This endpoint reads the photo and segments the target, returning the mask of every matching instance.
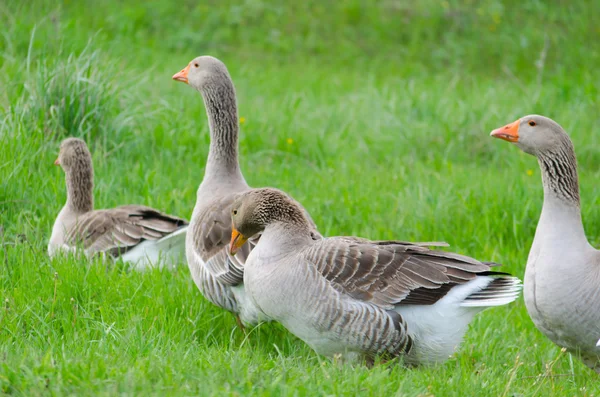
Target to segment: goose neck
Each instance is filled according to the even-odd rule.
[[[554,150],[538,155],[538,160],[542,173],[542,178],[544,189],[545,197],[551,197],[563,201],[566,205],[570,205],[576,207],[580,207],[580,199],[576,157],[570,139]]]
[[[207,165],[207,173],[213,174],[232,173],[239,173],[238,154],[238,139],[239,129],[237,108],[235,94],[235,90],[230,79],[222,79],[219,82],[204,88],[202,92],[210,127],[211,140]]]
[[[67,200],[66,207],[77,213],[85,213],[93,210],[93,169],[90,167],[71,168],[66,174],[67,196]]]
[[[573,148],[569,141],[553,152],[537,156],[542,172],[542,178],[544,189],[544,202],[537,231],[544,236],[551,237],[553,241],[587,242],[584,231],[581,217],[579,189],[576,160]]]
[[[286,256],[304,246],[312,241],[310,229],[294,224],[287,224],[283,222],[273,222],[265,228],[261,235],[260,240],[256,248],[258,257],[265,258],[275,259],[282,256]]]

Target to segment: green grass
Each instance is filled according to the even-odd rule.
[[[505,264],[505,269],[521,278],[543,199],[536,159],[488,136],[489,131],[528,113],[542,113],[560,122],[573,137],[580,165],[584,224],[591,243],[600,244],[599,137],[600,30],[597,26],[598,6],[592,1],[391,1],[367,7],[357,0],[269,3],[261,1],[157,2],[49,2],[37,1],[0,3],[0,228],[0,393],[23,395],[61,394],[276,395],[354,395],[459,396],[600,395],[598,377],[542,336],[528,318],[522,299],[507,307],[487,311],[476,318],[459,352],[443,366],[413,369],[386,364],[370,369],[336,364],[318,356],[277,324],[262,325],[245,337],[236,329],[233,317],[208,303],[196,289],[185,266],[173,272],[130,273],[120,265],[88,264],[81,258],[47,259],[46,245],[54,218],[65,200],[63,173],[52,165],[62,138],[77,135],[87,140],[93,153],[96,176],[96,204],[99,208],[141,202],[189,218],[208,150],[208,125],[199,93],[169,78],[199,54],[213,54],[226,62],[236,83],[241,117],[241,164],[247,180],[254,186],[278,186],[302,202],[326,235],[354,234],[376,239],[446,240],[454,251]]]

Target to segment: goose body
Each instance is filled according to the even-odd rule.
[[[445,361],[458,347],[473,317],[484,308],[511,303],[519,295],[520,283],[518,279],[492,271],[492,265],[462,255],[432,250],[422,245],[395,241],[373,241],[351,237],[333,237],[317,240],[311,239],[308,222],[299,208],[289,197],[274,189],[256,189],[241,195],[233,205],[232,215],[234,227],[230,249],[234,252],[250,237],[261,232],[261,237],[245,262],[244,281],[248,297],[264,315],[281,323],[318,353],[328,356],[340,354],[349,359],[404,355],[408,364],[433,364]]]
[[[174,75],[173,79],[190,85],[202,94],[209,122],[211,140],[204,178],[197,192],[197,199],[190,224],[190,231],[186,238],[186,254],[189,268],[195,283],[205,298],[214,304],[235,314],[242,323],[247,325],[256,324],[261,320],[266,321],[247,298],[243,282],[243,269],[245,261],[255,242],[248,243],[235,258],[228,253],[227,246],[231,232],[231,205],[238,195],[250,189],[241,172],[238,160],[238,141],[239,127],[235,88],[226,66],[218,59],[208,56],[200,56],[191,61],[186,68]],[[320,237],[313,222],[313,235],[315,239]]]
[[[252,305],[247,303],[243,281],[243,269],[244,253],[238,258],[234,258],[229,255],[226,249],[230,234],[230,207],[237,194],[250,189],[244,182],[233,183],[229,184],[208,179],[202,182],[197,193],[197,201],[191,218],[190,231],[186,238],[186,253],[188,265],[193,279],[204,296],[212,303],[239,316],[240,320],[247,325],[259,323],[258,314]]]
[[[173,267],[183,259],[184,245],[187,223],[184,219],[165,214],[152,208],[140,205],[127,205],[111,209],[93,210],[93,168],[90,154],[84,141],[76,138],[69,138],[62,142],[59,156],[55,164],[62,166],[66,174],[67,190],[67,201],[55,220],[48,246],[48,253],[52,257],[61,252],[67,252],[82,249],[88,256],[103,254],[113,258],[119,257],[124,261],[132,263],[136,269],[141,270],[148,267],[167,264]]]
[[[536,156],[540,165],[544,190],[544,203],[528,258],[525,275],[524,294],[525,302],[529,315],[538,329],[556,344],[579,356],[586,365],[600,373],[600,353],[597,344],[600,333],[600,309],[597,303],[600,299],[600,252],[589,244],[582,225],[576,158],[571,140],[561,126],[552,120],[539,115],[529,115],[492,132],[492,136],[512,142],[526,152]]]

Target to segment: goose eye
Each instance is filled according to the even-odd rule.
[[[238,210],[237,212],[237,210],[232,210],[232,214],[235,215],[237,215]]]
[[[195,62],[194,67],[198,68],[196,67],[199,67],[199,65],[200,64],[196,63]]]
[[[533,127],[536,126],[536,122],[532,120],[528,122],[529,125]]]

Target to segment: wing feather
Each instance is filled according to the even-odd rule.
[[[111,209],[97,210],[86,213],[79,217],[75,225],[69,232],[66,237],[67,244],[73,246],[82,246],[88,253],[107,252],[115,257],[134,247],[145,240],[157,240],[188,224],[184,219],[165,214],[152,208],[138,205],[128,205]]]
[[[472,280],[480,274],[489,273],[491,264],[487,264],[466,256],[449,252],[432,250],[420,243],[413,244],[396,241],[371,241],[346,237],[335,237],[318,241],[311,245],[303,254],[335,288],[356,299],[374,304],[389,309],[398,304],[433,304],[447,293],[452,287]]]
[[[192,248],[202,260],[207,270],[220,282],[226,285],[237,285],[243,283],[243,267],[248,256],[261,236],[258,236],[247,243],[233,256],[229,255],[228,248],[232,234],[231,206],[241,192],[214,199],[211,205],[205,207],[202,212],[196,215],[192,231],[194,244]],[[323,238],[316,230],[316,226],[306,211],[303,208],[313,228],[313,235],[315,239]]]

